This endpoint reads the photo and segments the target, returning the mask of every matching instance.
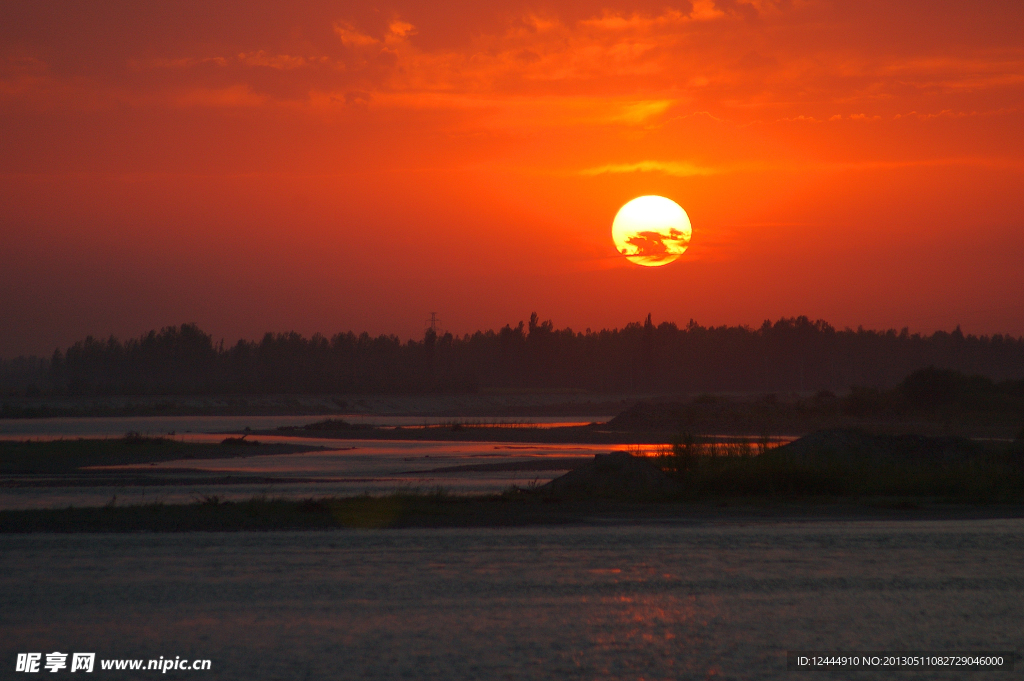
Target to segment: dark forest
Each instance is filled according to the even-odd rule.
[[[7,396],[88,395],[477,392],[483,390],[579,390],[597,392],[683,394],[732,391],[765,393],[828,390],[842,393],[854,386],[891,388],[916,369],[935,367],[998,380],[1024,379],[1024,337],[965,335],[959,330],[922,335],[903,331],[839,330],[825,322],[804,317],[786,318],[754,328],[743,326],[704,327],[692,321],[682,328],[673,323],[631,323],[620,329],[578,332],[556,327],[533,314],[529,322],[461,336],[427,330],[422,339],[403,342],[397,336],[340,333],[333,336],[268,333],[259,341],[217,342],[193,323],[167,327],[130,340],[87,338],[48,358],[19,358],[0,362],[0,390]]]

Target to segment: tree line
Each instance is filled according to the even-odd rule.
[[[403,341],[396,336],[343,333],[305,337],[297,333],[267,333],[260,340],[224,345],[194,324],[173,325],[129,340],[87,338],[47,358],[31,357],[0,361],[0,391],[5,395],[65,395],[475,392],[481,390],[583,390],[595,392],[650,393],[845,391],[852,386],[890,388],[914,371],[929,366],[1002,380],[1024,378],[1024,338],[1001,335],[983,336],[965,335],[958,329],[925,335],[893,330],[837,329],[824,321],[798,317],[764,322],[760,327],[736,326],[704,327],[692,321],[681,327],[668,321],[655,325],[650,318],[618,329],[580,332],[559,328],[533,314],[528,322],[460,336],[428,330],[422,339]]]

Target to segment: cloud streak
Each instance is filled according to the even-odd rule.
[[[580,170],[579,174],[585,176],[593,176],[607,174],[617,174],[641,172],[657,172],[676,177],[689,177],[714,175],[729,171],[726,169],[701,166],[685,162],[666,162],[649,160],[634,163],[616,164],[611,164]]]
[[[130,71],[141,76],[155,69],[166,73],[160,78],[122,80],[114,73],[92,76],[91,87],[101,99],[105,92],[118,101],[158,102],[151,90],[162,87],[169,93],[166,101],[178,106],[182,90],[250,91],[265,105],[306,103],[315,112],[326,102],[344,103],[349,91],[367,92],[372,107],[431,107],[447,102],[457,111],[505,100],[508,111],[519,111],[516,99],[533,98],[564,102],[567,120],[642,125],[671,109],[676,116],[699,112],[738,123],[785,120],[825,121],[841,110],[870,119],[889,118],[904,111],[989,110],[996,108],[984,99],[1018,99],[1024,95],[1024,51],[1017,47],[967,46],[958,55],[937,52],[942,46],[924,46],[911,53],[887,54],[888,46],[833,44],[819,36],[830,29],[820,4],[697,0],[687,9],[670,9],[657,13],[625,13],[609,10],[572,20],[526,13],[497,30],[481,31],[459,46],[429,46],[430,32],[417,26],[417,21],[396,15],[376,32],[362,28],[356,20],[336,19],[328,26],[332,42],[304,42],[301,49],[276,49],[267,43],[200,55],[167,54],[160,56],[125,55]],[[89,81],[51,70],[41,79],[37,55],[9,55],[0,73],[0,96],[8,101],[37,99],[41,107],[51,91],[77,79],[79,87],[89,87]],[[570,112],[586,98],[611,100],[619,114],[581,117]],[[193,97],[194,106],[223,107],[230,97]],[[253,106],[253,98],[235,97],[240,107]],[[264,75],[269,71],[287,75],[287,82]]]

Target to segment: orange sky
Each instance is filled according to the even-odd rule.
[[[419,337],[431,310],[456,334],[516,322],[535,310],[558,327],[601,328],[642,320],[759,325],[765,318],[805,315],[843,325],[1024,334],[1024,16],[1020,2],[696,0],[689,2],[343,2],[10,0],[0,10],[0,354],[50,353],[88,334],[135,336],[151,328],[189,321],[230,342],[269,330],[332,333],[349,330]],[[617,208],[642,193],[668,196],[686,208],[695,230],[684,257],[662,268],[639,268],[616,254],[609,230]]]

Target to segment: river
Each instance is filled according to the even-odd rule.
[[[210,659],[212,672],[168,672],[163,678],[270,679],[548,679],[1009,678],[1008,673],[907,672],[790,673],[785,670],[787,650],[1023,650],[1020,614],[1024,608],[1024,524],[1021,520],[832,522],[697,521],[637,526],[629,524],[559,528],[391,530],[283,533],[0,536],[0,663],[11,672],[17,652],[95,652],[99,658]],[[96,678],[129,678],[105,671]],[[158,678],[155,671],[129,677]]]

